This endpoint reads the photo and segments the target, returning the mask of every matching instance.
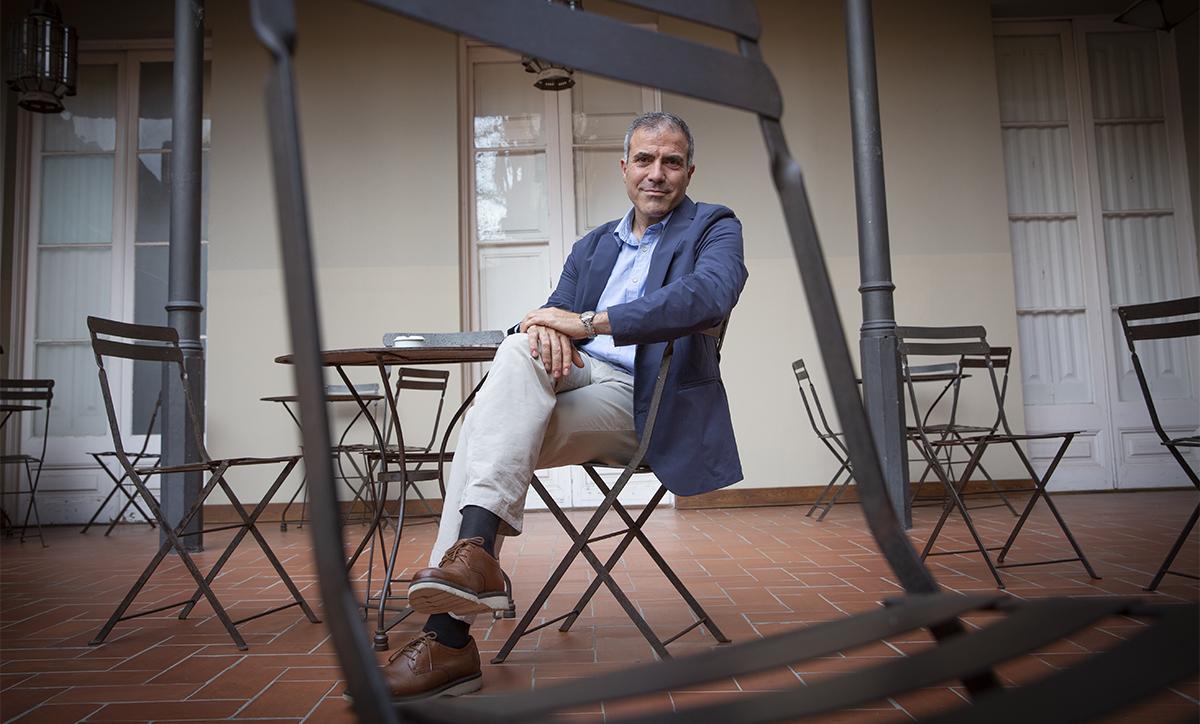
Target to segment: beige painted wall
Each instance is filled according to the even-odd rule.
[[[897,321],[903,324],[985,324],[992,343],[1017,346],[1017,335],[989,8],[986,2],[925,1],[876,4],[877,58]],[[663,106],[687,118],[697,138],[697,170],[691,189],[693,198],[719,200],[735,209],[744,222],[750,281],[733,319],[723,369],[734,406],[735,426],[744,458],[747,487],[824,483],[835,470],[832,459],[810,432],[789,366],[795,357],[805,357],[817,380],[826,380],[774,190],[766,175],[767,161],[755,119],[689,99],[667,97]],[[841,316],[855,356],[859,322],[857,239],[842,6],[841,2],[795,3],[773,0],[761,3],[764,57],[778,77],[785,99],[784,127],[793,153],[803,166],[818,227],[839,295]],[[998,477],[1021,477],[1019,464],[997,452],[988,470]],[[1019,429],[1023,419],[1019,379],[1015,379],[1007,410]],[[716,35],[670,23],[662,27],[732,48]],[[972,397],[966,411],[981,410],[983,399]]]
[[[328,347],[376,343],[385,330],[406,328],[455,329],[459,319],[458,265],[457,41],[454,37],[354,4],[309,2],[301,2],[298,66],[302,126],[320,274],[323,340]],[[879,71],[897,311],[901,323],[984,323],[996,344],[1017,344],[988,3],[984,0],[877,3]],[[267,61],[251,35],[243,2],[223,0],[208,5],[213,36],[214,112],[209,289],[209,436],[213,452],[268,454],[294,448],[297,436],[290,419],[257,398],[291,390],[289,371],[270,361],[288,347],[260,87]],[[697,138],[697,169],[691,196],[732,206],[745,223],[750,282],[732,322],[724,366],[749,488],[823,483],[834,470],[829,458],[807,429],[789,365],[795,357],[810,358],[816,378],[824,378],[756,122],[751,116],[667,95],[662,105],[688,118]],[[764,52],[785,93],[785,128],[793,151],[805,168],[815,215],[841,297],[843,322],[854,341],[858,325],[856,236],[841,5],[837,0],[808,3],[763,1]],[[661,29],[729,45],[706,32],[666,20]],[[1001,477],[1018,476],[1010,461],[995,463],[991,472]],[[1008,408],[1019,426],[1021,406],[1017,383]]]

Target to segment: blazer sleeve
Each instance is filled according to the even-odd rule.
[[[691,272],[636,300],[608,308],[608,314],[615,345],[622,345],[664,342],[711,328],[730,315],[747,280],[748,273],[744,265],[742,229],[740,221],[729,212],[707,227],[698,245],[695,266]]]

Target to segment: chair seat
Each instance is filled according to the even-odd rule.
[[[12,454],[0,456],[0,463],[7,463],[30,462],[35,463],[40,462],[40,458],[34,456],[23,454]]]
[[[1049,439],[1060,439],[1069,436],[1081,434],[1081,431],[1064,431],[1058,432],[1015,434],[1005,434],[983,435],[951,440],[931,441],[931,445],[937,447],[959,446],[986,443],[990,444]]]
[[[610,469],[625,469],[626,465],[617,463],[597,462],[594,461],[582,464],[586,467],[596,467]],[[634,474],[652,474],[654,470],[647,464],[641,464],[634,469]]]
[[[926,434],[956,433],[990,433],[994,429],[991,427],[959,424],[938,424],[924,427]],[[915,426],[907,426],[905,431],[909,434],[919,434],[919,429]]]
[[[1200,447],[1200,436],[1186,436],[1188,437],[1175,438],[1171,439],[1167,442],[1163,443],[1164,446],[1173,447]]]
[[[161,453],[142,453],[138,454],[130,455],[131,458],[138,459],[143,459],[152,458],[157,459],[161,457]],[[98,457],[116,457],[116,452],[112,451],[106,451],[102,452],[91,452],[85,453],[91,456]]]
[[[246,457],[223,459],[216,459],[205,462],[199,462],[170,466],[151,466],[134,468],[139,475],[146,475],[167,473],[211,471],[223,465],[230,467],[238,467],[248,465],[254,465],[289,462],[298,460],[303,456],[297,455],[259,458],[255,457]]]

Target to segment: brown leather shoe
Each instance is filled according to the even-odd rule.
[[[452,648],[436,642],[436,633],[424,632],[392,654],[383,670],[385,682],[389,689],[393,702],[401,703],[442,696],[457,696],[478,691],[482,685],[482,678],[480,658],[475,641],[472,637],[466,646],[460,649]],[[348,692],[343,696],[350,701]]]
[[[469,538],[458,541],[446,551],[438,567],[423,569],[415,574],[408,588],[408,604],[415,611],[426,614],[447,613],[462,615],[507,610],[509,597],[506,592],[505,578],[497,559],[483,549],[483,538]]]

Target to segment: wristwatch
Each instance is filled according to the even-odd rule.
[[[593,325],[593,320],[596,314],[596,311],[585,311],[580,314],[579,318],[586,332],[588,339],[593,339],[597,336]]]

